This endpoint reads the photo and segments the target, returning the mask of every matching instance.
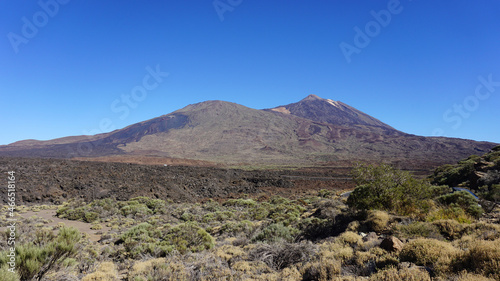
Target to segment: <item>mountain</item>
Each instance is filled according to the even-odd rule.
[[[9,156],[96,159],[98,157],[156,157],[189,159],[236,165],[242,164],[305,165],[344,161],[383,161],[432,167],[446,163],[453,163],[469,155],[485,153],[497,144],[492,143],[441,137],[423,137],[403,133],[380,121],[358,110],[343,103],[311,95],[299,102],[271,109],[259,110],[224,101],[208,101],[190,105],[169,114],[131,125],[122,129],[99,135],[70,137],[48,141],[23,141],[0,147],[0,156]]]
[[[299,102],[277,107],[269,110],[289,114],[290,114],[308,119],[318,122],[354,128],[387,134],[399,135],[404,134],[396,130],[390,126],[346,104],[339,101],[334,101],[330,99],[324,99],[314,95],[310,95]]]

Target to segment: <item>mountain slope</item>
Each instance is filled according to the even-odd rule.
[[[299,102],[273,108],[270,110],[289,114],[319,122],[343,126],[359,128],[359,129],[388,134],[399,135],[404,134],[373,117],[366,114],[350,106],[339,101],[334,101],[330,99],[324,99],[314,95],[310,95]]]
[[[452,163],[471,154],[480,154],[488,151],[496,144],[485,142],[447,138],[432,138],[410,135],[400,132],[376,119],[340,102],[322,99],[316,96],[310,96],[300,102],[267,110],[257,110],[233,103],[220,101],[209,101],[191,105],[163,116],[131,125],[125,128],[101,135],[60,139],[44,142],[26,141],[0,147],[0,156],[49,157],[63,158],[82,157],[97,157],[119,155],[152,156],[201,160],[229,164],[252,164],[309,165],[323,162],[360,160],[365,161],[384,161],[401,163],[412,162],[419,162],[431,167],[446,163]]]

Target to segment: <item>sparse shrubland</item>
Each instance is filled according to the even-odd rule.
[[[88,203],[78,200],[71,200],[61,205],[57,211],[58,217],[92,223],[92,228],[103,231],[100,242],[93,242],[76,230],[64,227],[48,227],[46,221],[36,217],[24,218],[17,229],[16,253],[23,261],[18,263],[16,273],[8,272],[6,250],[0,253],[0,279],[8,281],[28,280],[33,278],[41,280],[121,280],[140,281],[169,280],[427,280],[500,280],[500,227],[494,216],[487,217],[475,198],[466,192],[452,192],[443,177],[457,181],[484,159],[498,166],[497,151],[486,157],[472,157],[460,163],[460,168],[438,168],[436,186],[423,179],[416,179],[410,174],[385,165],[373,166],[358,166],[352,171],[357,187],[347,200],[328,190],[321,190],[318,195],[296,199],[274,196],[256,199],[246,196],[218,201],[210,200],[197,203],[178,203],[145,197],[138,197],[125,201],[101,199]],[[0,243],[1,249],[7,249],[7,233],[1,236]],[[485,194],[494,198],[496,185],[492,184]]]

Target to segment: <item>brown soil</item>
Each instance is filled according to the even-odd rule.
[[[82,233],[88,234],[90,240],[94,241],[98,241],[101,239],[101,235],[109,231],[111,229],[103,224],[101,230],[95,230],[91,229],[92,224],[83,222],[71,220],[63,219],[56,217],[56,209],[48,209],[46,210],[34,211],[30,211],[23,213],[18,213],[19,216],[23,218],[29,218],[35,216],[42,218],[50,222],[45,225],[48,226],[57,226],[61,223],[69,227],[73,227],[77,229]],[[5,229],[0,229],[1,232]]]
[[[267,195],[280,194],[290,197],[307,193],[315,193],[321,189],[337,190],[350,189],[353,185],[349,178],[349,168],[310,168],[299,170],[259,170],[251,171],[211,167],[148,165],[124,163],[83,161],[51,159],[13,158],[0,158],[1,172],[15,171],[17,179],[16,192],[16,204],[41,204],[46,203],[59,204],[72,198],[80,198],[88,202],[96,199],[109,198],[124,200],[139,196],[144,196],[177,202],[196,202],[209,198],[218,199],[245,195],[256,196],[264,191]],[[6,193],[2,193],[2,201],[6,202]]]

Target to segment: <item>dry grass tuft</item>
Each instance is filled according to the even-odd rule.
[[[82,281],[111,281],[118,280],[118,274],[115,266],[113,262],[104,262],[99,265],[99,266],[95,272],[83,277]]]
[[[288,243],[281,243],[268,244],[260,244],[249,252],[249,260],[261,261],[268,265],[268,266],[277,270],[281,270],[295,264],[309,261],[316,251],[317,250],[315,245],[311,243],[302,243],[298,244]]]
[[[355,233],[351,231],[345,231],[347,232],[343,232],[337,239],[337,241],[347,244],[352,245],[358,245],[362,243],[362,237],[356,233]]]
[[[310,281],[314,280],[323,281],[334,280],[335,277],[339,277],[341,270],[341,262],[337,260],[329,258],[320,258],[320,259],[306,264],[301,268],[302,280],[305,281]]]
[[[390,217],[388,213],[384,211],[376,210],[371,210],[368,212],[367,221],[368,225],[370,226],[372,230],[379,233],[384,231],[386,229],[390,219]]]
[[[493,241],[478,241],[471,243],[470,248],[461,255],[457,262],[455,266],[457,270],[466,269],[472,272],[500,280],[500,239]]]
[[[495,281],[495,279],[492,279],[481,275],[465,272],[462,273],[451,280],[456,281]]]
[[[450,271],[450,267],[454,259],[459,255],[460,251],[454,247],[449,243],[433,239],[426,239],[420,238],[405,244],[400,254],[401,261],[405,261],[412,262],[418,265],[433,267],[437,273],[442,273]]]
[[[319,254],[320,257],[324,259],[331,259],[338,260],[344,262],[345,262],[353,258],[354,254],[354,251],[352,247],[338,241],[334,241],[336,242],[326,242],[320,245]]]
[[[405,268],[401,269],[392,268],[383,270],[371,276],[369,280],[372,281],[430,281],[431,279],[429,273],[423,270],[416,268]]]

